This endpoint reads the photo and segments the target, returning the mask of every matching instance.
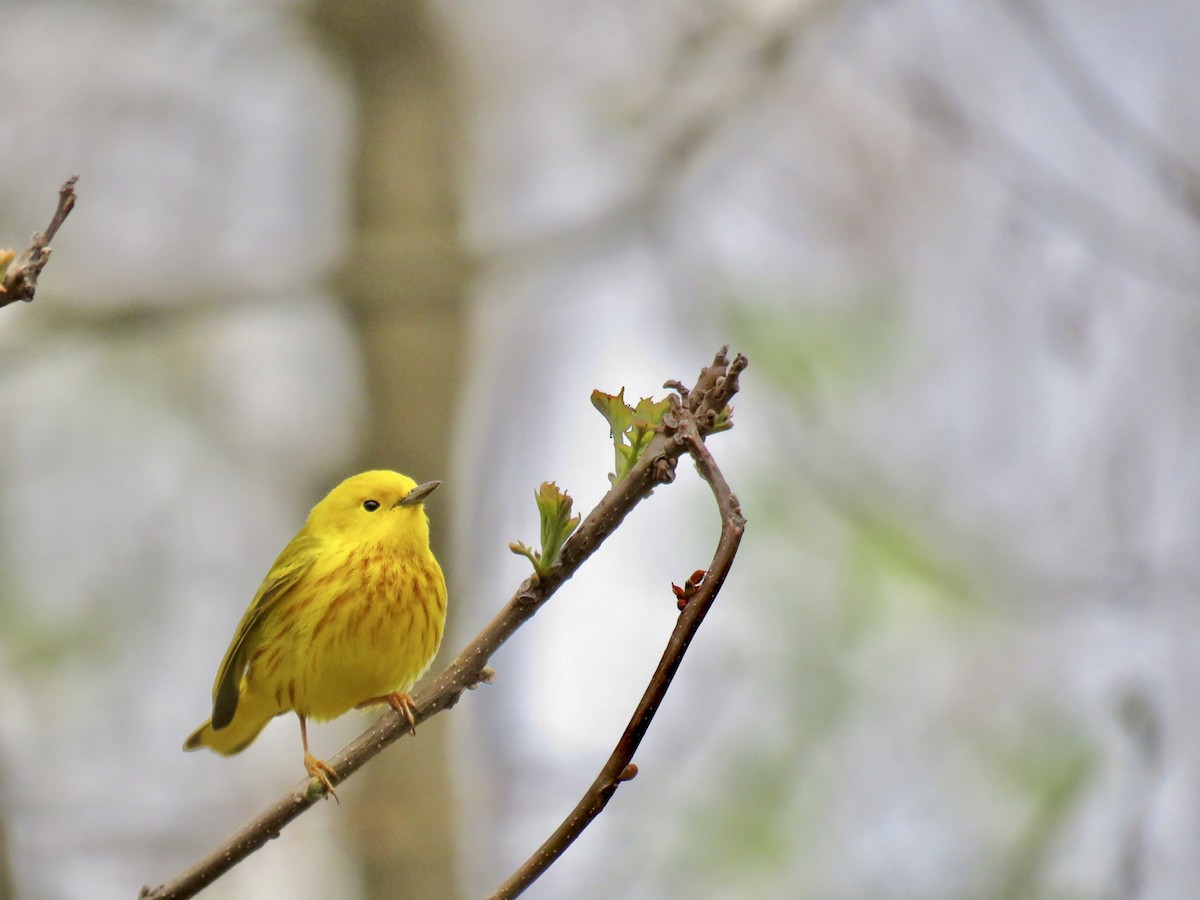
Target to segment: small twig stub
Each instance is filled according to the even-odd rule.
[[[79,176],[74,174],[60,187],[57,207],[46,229],[33,235],[30,245],[13,264],[11,251],[0,251],[0,254],[8,254],[9,265],[3,272],[3,280],[0,284],[0,307],[19,301],[30,302],[35,296],[38,279],[51,254],[50,243],[75,205],[76,197],[74,188]]]

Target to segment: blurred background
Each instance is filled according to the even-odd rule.
[[[668,377],[690,383],[723,342],[750,357],[732,431],[710,442],[750,520],[741,555],[637,758],[641,773],[528,896],[602,898],[1186,898],[1200,881],[1200,608],[1200,403],[1200,18],[1193,0],[980,0],[974,3],[729,0],[582,3],[343,0],[9,0],[0,6],[0,243],[20,250],[49,219],[61,181],[79,172],[79,204],[60,234],[34,304],[0,308],[0,898],[128,898],[177,874],[302,777],[295,717],[280,718],[240,757],[180,753],[181,740],[208,715],[211,680],[234,627],[267,567],[316,500],[348,473],[375,466],[446,481],[428,508],[453,593],[443,663],[493,615],[529,570],[506,544],[537,539],[534,488],[555,479],[585,512],[605,493],[612,449],[590,390],[659,396]],[[669,584],[708,564],[719,526],[712,499],[688,466],[637,511],[599,555],[493,661],[498,679],[401,742],[204,894],[216,898],[455,898],[487,895],[554,829],[601,767],[654,667],[676,615]],[[328,757],[371,721],[358,713],[312,730],[314,752]]]

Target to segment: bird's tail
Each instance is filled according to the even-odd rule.
[[[232,722],[218,730],[213,728],[209,719],[188,737],[183,746],[185,752],[205,748],[226,756],[239,753],[252,743],[264,727],[279,711],[275,704],[266,702],[266,698],[244,691],[244,685]]]

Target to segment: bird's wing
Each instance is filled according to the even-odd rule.
[[[280,604],[311,567],[317,556],[318,540],[298,534],[282,552],[262,582],[254,599],[241,620],[218,671],[213,689],[213,704],[212,727],[220,730],[232,721],[238,704],[240,683],[250,654],[257,646],[262,624]]]

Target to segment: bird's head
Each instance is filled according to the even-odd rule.
[[[429,525],[422,503],[442,482],[433,481],[418,485],[413,479],[396,472],[384,470],[372,470],[347,478],[314,507],[309,517],[307,528],[316,537],[337,536],[369,543],[394,543],[417,550],[427,549],[429,544]]]

